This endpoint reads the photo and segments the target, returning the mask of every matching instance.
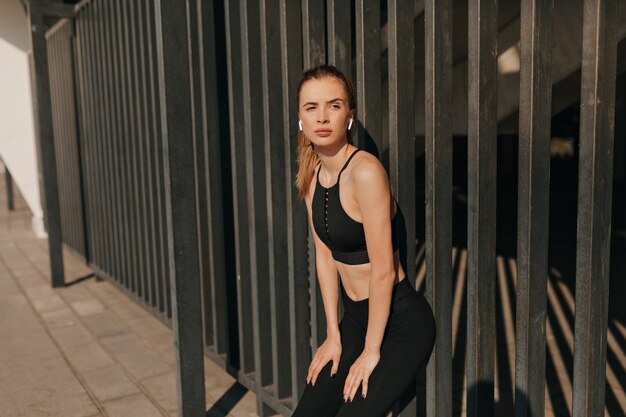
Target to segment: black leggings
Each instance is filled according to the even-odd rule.
[[[435,336],[435,322],[430,306],[405,278],[394,286],[390,314],[382,343],[380,360],[370,377],[367,397],[363,400],[360,386],[352,402],[344,403],[343,398],[344,383],[351,366],[363,351],[368,319],[368,299],[357,301],[350,300],[342,289],[342,295],[344,306],[344,315],[339,325],[341,334],[342,350],[338,371],[334,378],[330,378],[331,361],[321,371],[314,386],[308,383],[292,417],[384,417],[407,387],[415,380],[418,372],[428,361],[434,344]]]

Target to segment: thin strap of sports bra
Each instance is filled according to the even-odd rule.
[[[338,183],[341,176],[341,175],[348,165],[351,160],[355,155],[357,153],[362,149],[356,149],[349,157],[340,171],[338,175],[337,182]]]
[[[362,149],[356,149],[349,157],[340,171],[337,178],[336,184],[338,184],[340,178],[343,171],[345,170],[349,163],[356,153],[360,151]],[[321,169],[321,162],[317,171],[317,180],[319,183],[319,177]]]

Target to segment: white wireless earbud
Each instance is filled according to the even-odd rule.
[[[300,119],[298,122],[299,130],[302,131],[303,131],[303,127],[302,122]]]
[[[351,129],[353,122],[353,118],[351,118],[349,122],[348,129],[349,130]]]

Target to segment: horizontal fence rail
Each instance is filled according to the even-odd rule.
[[[416,388],[394,406],[394,415],[440,417],[497,415],[505,409],[509,416],[545,416],[544,398],[568,395],[550,385],[556,363],[573,363],[573,393],[567,400],[569,416],[599,415],[604,407],[606,357],[615,357],[621,326],[606,337],[611,213],[611,177],[617,45],[617,0],[584,0],[581,132],[576,295],[556,278],[548,263],[550,172],[552,1],[523,0],[516,13],[521,22],[519,143],[511,145],[517,158],[517,253],[508,259],[496,251],[498,188],[501,152],[497,121],[499,10],[511,14],[508,2],[475,0],[462,7],[454,1],[352,0],[211,0],[161,1],[84,0],[75,7],[75,16],[60,21],[46,33],[62,242],[85,259],[98,275],[108,278],[173,329],[176,336],[180,415],[191,416],[203,403],[200,390],[189,382],[201,377],[200,349],[256,394],[258,415],[291,415],[302,393],[310,360],[326,334],[324,310],[316,277],[314,247],[305,208],[295,191],[297,114],[296,89],[303,70],[324,62],[337,65],[353,78],[357,94],[355,144],[379,157],[387,170],[405,230],[400,247],[409,279],[431,304],[437,324],[437,343],[427,368],[417,378]],[[457,86],[452,83],[462,59],[463,95],[467,109],[467,137],[453,137]],[[547,333],[567,328],[579,349],[562,357],[547,341]],[[464,168],[465,205],[459,215],[458,166]],[[453,226],[467,213],[463,243],[453,239]]]

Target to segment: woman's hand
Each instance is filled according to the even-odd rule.
[[[342,349],[341,341],[339,336],[327,338],[322,345],[319,346],[313,358],[309,367],[306,382],[314,385],[320,372],[328,362],[332,360],[333,364],[331,371],[331,378],[337,373]]]
[[[351,367],[344,385],[343,395],[344,401],[352,401],[360,384],[362,384],[362,395],[364,399],[367,394],[369,377],[377,365],[380,359],[380,351],[370,351],[364,350]]]

